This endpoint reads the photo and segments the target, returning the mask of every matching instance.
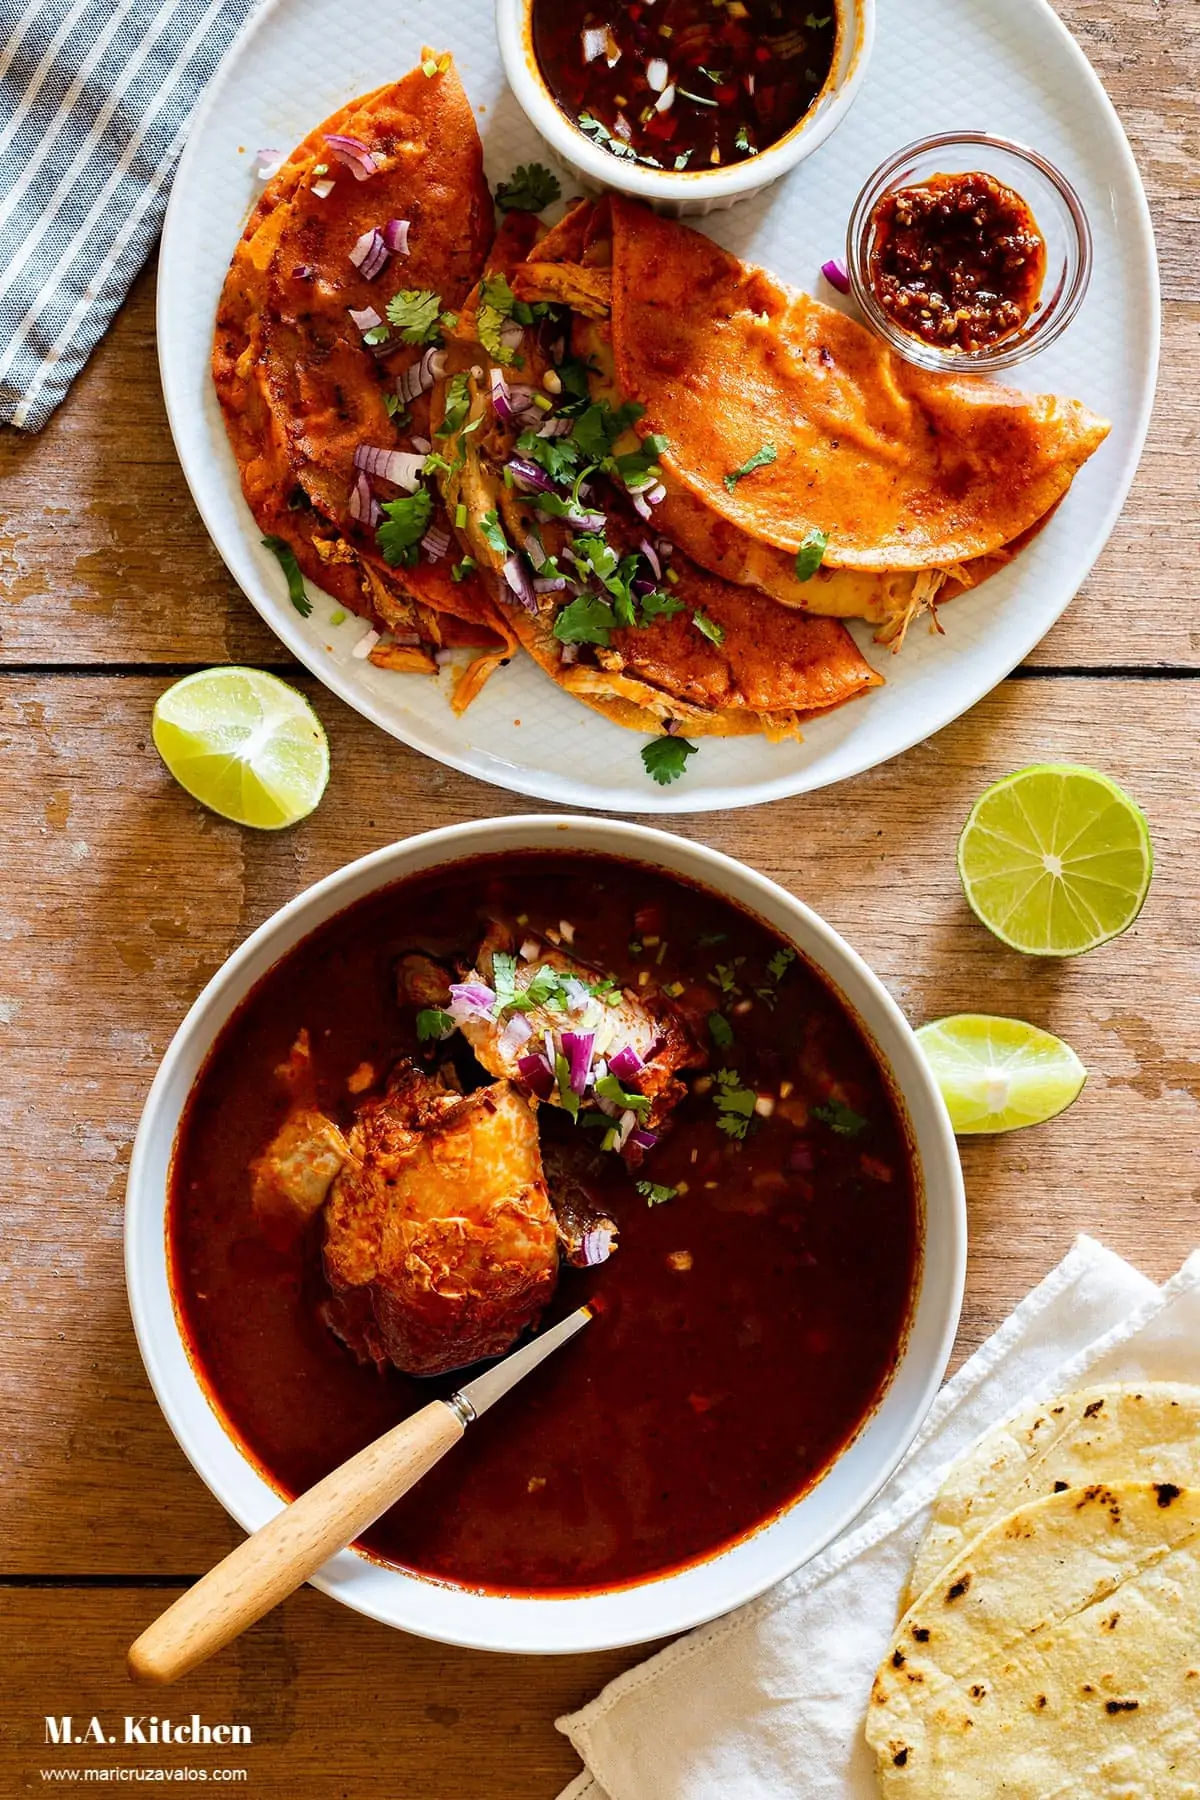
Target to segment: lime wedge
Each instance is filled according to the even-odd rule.
[[[1058,1037],[1019,1020],[979,1014],[959,1014],[923,1026],[915,1033],[944,1098],[955,1134],[1000,1133],[1045,1122],[1067,1108],[1081,1092],[1088,1073],[1075,1052]]]
[[[974,805],[958,843],[958,871],[967,900],[981,921],[1004,943],[1029,955],[1064,957],[1080,954],[1116,937],[1136,920],[1146,897],[1154,864],[1148,824],[1140,808],[1116,783],[1094,769],[1066,764],[1042,764],[1023,769],[991,786]]]
[[[153,740],[169,772],[194,797],[221,816],[242,824],[270,830],[290,826],[311,813],[323,795],[329,775],[329,749],[324,729],[305,697],[272,674],[244,667],[220,667],[186,676],[161,695],[153,711]]]

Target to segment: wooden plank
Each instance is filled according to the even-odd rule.
[[[0,1791],[7,1796],[48,1791],[41,1770],[141,1768],[246,1769],[248,1779],[227,1789],[260,1800],[486,1800],[551,1800],[579,1769],[575,1753],[551,1721],[578,1706],[645,1651],[531,1659],[484,1655],[426,1643],[360,1617],[306,1588],[214,1662],[174,1688],[157,1692],[135,1688],[122,1672],[125,1650],[142,1627],[174,1597],[174,1591],[65,1589],[0,1592],[0,1627],[9,1650],[4,1732],[0,1734]],[[105,1732],[124,1740],[125,1718],[189,1721],[195,1712],[206,1723],[237,1723],[250,1727],[250,1747],[81,1746],[71,1750],[45,1744],[45,1718],[71,1714],[78,1734],[96,1714]]]
[[[123,1179],[138,1112],[157,1060],[192,996],[244,934],[298,890],[354,856],[426,827],[525,809],[529,803],[432,766],[318,694],[334,748],[331,788],[314,818],[283,836],[247,834],[206,814],[166,777],[147,738],[157,679],[11,676],[0,683],[0,743],[6,766],[0,821],[9,856],[0,920],[0,1053],[5,1067],[0,1134],[10,1149],[0,1267],[7,1329],[0,1398],[8,1424],[0,1454],[0,1572],[196,1572],[234,1542],[233,1527],[183,1461],[150,1395],[126,1316],[120,1246]],[[1200,684],[1192,680],[1039,678],[1010,682],[971,715],[907,757],[832,792],[742,813],[679,821],[681,827],[761,868],[812,903],[869,958],[914,1022],[964,1008],[1017,1014],[1062,1032],[1093,1070],[1087,1093],[1067,1116],[1040,1131],[965,1146],[973,1246],[962,1348],[973,1346],[1086,1228],[1163,1278],[1196,1243],[1200,1137],[1198,839],[1192,755]],[[1047,757],[1098,761],[1144,802],[1155,834],[1159,869],[1142,921],[1120,942],[1067,966],[1032,964],[997,945],[966,911],[954,872],[954,839],[972,800],[991,778]]]

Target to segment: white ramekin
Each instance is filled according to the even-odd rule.
[[[964,1281],[967,1220],[961,1170],[949,1119],[913,1033],[881,982],[835,931],[784,889],[727,856],[672,834],[604,818],[535,815],[474,822],[422,834],[363,857],[307,890],[260,926],[207,984],[169,1045],[149,1092],[135,1141],[128,1180],[125,1237],[127,1286],[138,1343],[158,1400],[180,1445],[212,1492],[246,1530],[256,1529],[280,1510],[280,1496],[252,1465],[208,1399],[181,1335],[169,1281],[166,1233],[168,1181],[177,1127],[189,1094],[220,1029],[262,976],[316,927],[357,900],[405,876],[487,853],[534,849],[602,851],[682,874],[745,906],[785,936],[836,985],[889,1068],[904,1109],[920,1169],[924,1218],[922,1267],[910,1331],[891,1385],[858,1436],[810,1492],[768,1524],[706,1561],[624,1589],[582,1596],[513,1598],[442,1585],[344,1551],[330,1560],[313,1584],[369,1617],[435,1640],[501,1652],[546,1653],[578,1652],[632,1644],[684,1630],[751,1600],[816,1554],[865,1507],[908,1450],[940,1385],[956,1332]]]
[[[802,120],[785,136],[753,158],[708,170],[661,171],[615,156],[588,139],[563,112],[544,82],[533,47],[531,23],[533,0],[496,0],[496,25],[499,47],[508,83],[527,116],[559,160],[574,170],[586,190],[612,188],[640,199],[673,216],[700,215],[728,207],[763,190],[814,152],[842,122],[862,86],[874,39],[876,0],[836,0],[839,28],[833,68],[824,88]]]

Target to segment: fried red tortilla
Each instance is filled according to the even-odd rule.
[[[524,298],[564,298],[585,318],[611,317],[616,382],[622,394],[646,406],[638,430],[667,436],[668,507],[676,490],[684,497],[665,525],[707,566],[736,567],[781,600],[803,606],[808,598],[791,570],[796,553],[810,530],[828,533],[827,568],[863,571],[945,571],[1005,550],[1051,510],[1110,429],[1077,401],[1022,393],[982,378],[930,375],[907,364],[857,322],[729,255],[706,237],[617,195],[582,209],[530,260],[518,290]],[[752,456],[770,447],[775,458],[734,480]],[[728,533],[746,541],[731,565]]]
[[[513,641],[479,580],[452,581],[450,558],[422,557],[412,568],[389,568],[376,545],[374,528],[351,514],[355,451],[362,445],[411,451],[413,437],[429,436],[429,395],[418,395],[402,428],[386,405],[402,373],[422,358],[424,346],[404,344],[396,332],[390,354],[374,355],[349,310],[370,308],[384,317],[388,299],[400,289],[433,290],[447,311],[459,307],[477,280],[493,236],[493,211],[472,111],[448,57],[430,78],[421,69],[346,106],[307,137],[268,184],[243,233],[221,296],[213,358],[213,373],[248,502],[262,530],[292,545],[303,572],[344,604],[390,628],[394,639],[371,654],[387,667],[433,669],[432,651],[445,644],[487,649],[457,689],[456,704],[464,704],[488,670],[511,651]],[[360,235],[393,219],[409,221],[408,254],[395,253],[373,281],[367,281],[349,257]],[[376,173],[361,181],[332,156],[326,139],[335,132],[365,143],[377,163]],[[371,477],[377,500],[397,498],[405,490]],[[324,196],[313,187],[322,176],[334,185]],[[431,528],[448,525],[435,513]]]

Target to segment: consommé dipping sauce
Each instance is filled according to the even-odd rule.
[[[820,0],[816,7],[799,0],[633,0],[533,0],[532,43],[545,82],[561,108],[585,134],[614,154],[668,170],[697,170],[748,159],[780,140],[804,117],[825,86],[833,66],[839,27],[836,0]]]
[[[609,1148],[615,1120],[541,1103],[535,1113],[551,1200],[583,1195],[619,1229],[616,1251],[596,1267],[563,1267],[544,1324],[590,1300],[597,1314],[586,1330],[469,1430],[463,1442],[366,1535],[371,1553],[424,1576],[505,1593],[581,1592],[627,1584],[703,1558],[758,1527],[806,1491],[854,1437],[886,1390],[905,1340],[919,1270],[921,1205],[912,1149],[890,1084],[860,1026],[825,980],[763,923],[721,898],[656,869],[595,855],[535,852],[474,859],[400,882],[348,908],[282,958],[221,1032],[184,1111],[174,1158],[168,1225],[172,1279],[182,1328],[213,1403],[263,1472],[290,1495],[304,1489],[410,1412],[461,1383],[461,1374],[423,1381],[358,1358],[328,1326],[323,1212],[283,1247],[265,1234],[251,1204],[250,1167],[279,1128],[290,1103],[279,1079],[300,1033],[308,1033],[316,1104],[346,1132],[401,1060],[470,1091],[490,1081],[460,1033],[414,1009],[396,972],[419,956],[463,974],[487,933],[511,927],[514,942],[567,945],[598,991],[668,1010],[695,1044],[677,1105],[633,1161]]]

